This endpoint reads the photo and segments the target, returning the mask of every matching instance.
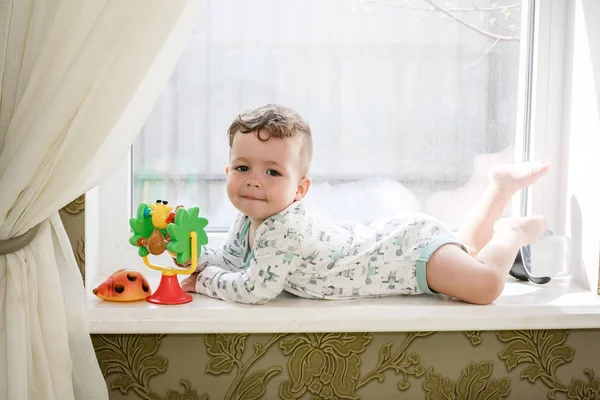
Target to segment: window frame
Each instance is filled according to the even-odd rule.
[[[562,162],[564,155],[561,146],[563,123],[564,94],[566,82],[565,66],[568,7],[568,0],[546,2],[537,0],[535,4],[535,31],[531,32],[536,39],[529,44],[533,46],[534,69],[529,83],[532,94],[530,117],[528,122],[522,108],[518,121],[517,139],[522,138],[525,130],[530,129],[530,142],[521,149],[516,149],[515,160],[550,160],[553,164],[553,171],[540,182],[530,189],[522,191],[522,197],[526,200],[517,206],[520,212],[514,214],[529,215],[542,214],[548,217],[550,230],[560,234],[565,232],[560,220],[560,206],[557,194],[561,188],[561,183],[565,178]]]
[[[520,90],[515,143],[525,143],[523,137],[529,132],[530,141],[522,147],[515,145],[515,160],[536,159],[545,159],[554,163],[554,171],[531,189],[514,198],[512,211],[513,215],[532,214],[543,214],[548,217],[551,230],[562,235],[566,230],[560,219],[565,206],[558,196],[566,178],[561,162],[565,149],[560,147],[563,128],[562,111],[564,106],[565,70],[565,39],[568,27],[567,20],[568,0],[550,1],[523,0],[523,20],[519,84],[527,87],[532,94],[530,108],[526,109],[526,90]],[[86,263],[85,280],[88,285],[96,284],[104,279],[111,273],[120,268],[131,268],[145,273],[149,271],[128,241],[131,235],[128,224],[129,212],[132,208],[130,192],[132,160],[130,151],[128,156],[104,182],[86,194]],[[220,246],[225,240],[227,233],[216,232],[208,234],[210,246]],[[527,48],[530,44],[534,46],[532,64],[528,70],[522,60],[528,57]],[[152,259],[156,264],[171,265],[168,253]],[[532,16],[535,22],[532,28],[528,16]]]

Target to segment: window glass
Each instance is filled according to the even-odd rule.
[[[307,206],[334,219],[355,219],[365,221],[389,214],[419,211],[429,213],[452,225],[458,224],[483,189],[489,166],[513,159],[517,109],[521,4],[516,0],[456,1],[393,0],[360,2],[337,0],[206,0],[203,18],[133,147],[132,189],[133,207],[142,201],[169,200],[170,204],[197,205],[210,222],[210,230],[226,230],[236,214],[225,193],[225,168],[228,162],[227,127],[242,109],[269,103],[279,103],[299,110],[313,130],[314,156],[311,171],[313,186],[306,200]]]

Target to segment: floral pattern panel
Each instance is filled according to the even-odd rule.
[[[600,399],[600,381],[595,370],[600,369],[600,331],[533,330],[529,331],[467,332],[349,333],[162,335],[92,335],[97,355],[108,385],[112,399],[218,400],[297,399],[445,399]]]

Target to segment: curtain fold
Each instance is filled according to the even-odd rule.
[[[93,0],[0,0],[0,242],[21,235],[40,222],[40,229],[33,241],[23,249],[0,257],[0,399],[107,399],[107,391],[89,337],[85,309],[85,293],[74,256],[57,211],[73,199],[95,186],[114,169],[127,153],[173,69],[201,15],[201,0]]]

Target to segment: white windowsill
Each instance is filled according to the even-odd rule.
[[[87,305],[90,333],[95,334],[108,333],[244,333],[305,332],[374,332],[495,330],[518,329],[557,329],[600,328],[600,296],[572,284],[567,280],[554,280],[546,285],[539,286],[515,281],[509,277],[504,293],[492,306],[477,306],[432,296],[402,296],[373,299],[347,300],[314,300],[300,299],[286,293],[265,305],[256,306],[230,303],[195,294],[192,303],[174,306],[157,306],[144,301],[129,303],[106,302],[94,297],[88,289]],[[150,276],[152,288],[156,287]]]

